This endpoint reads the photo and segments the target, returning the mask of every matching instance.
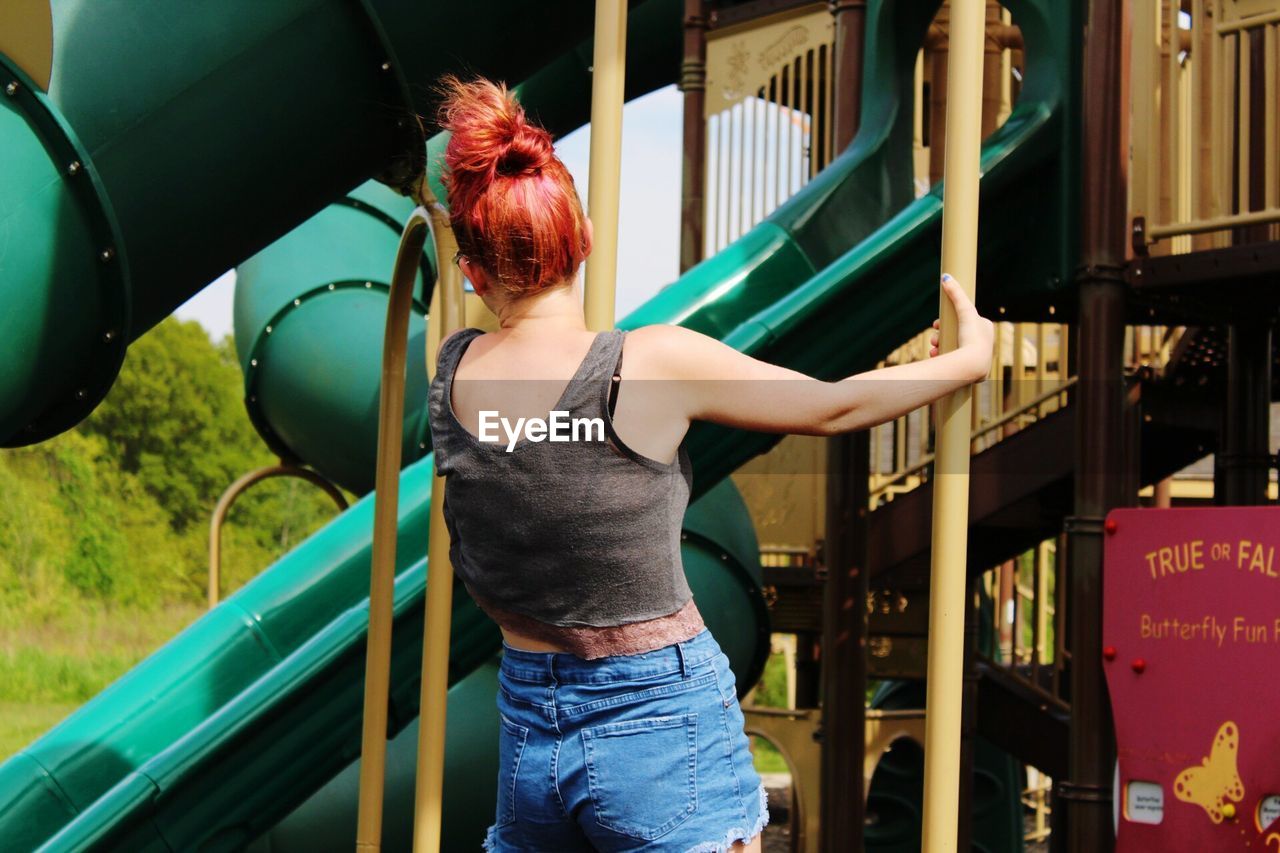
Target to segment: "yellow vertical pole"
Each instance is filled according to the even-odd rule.
[[[356,851],[380,851],[385,767],[398,502],[408,329],[414,284],[426,235],[426,212],[418,207],[411,215],[403,231],[392,275],[384,335],[375,490],[374,530],[371,566],[369,617]]]
[[[954,853],[957,844],[958,816],[957,785],[970,783],[959,779],[964,632],[968,508],[971,392],[967,388],[939,400],[939,429],[935,467],[927,680],[923,846],[924,853]],[[980,149],[980,129],[985,16],[983,0],[951,0],[947,75],[942,270],[954,276],[972,297],[975,289]],[[944,353],[957,347],[956,317],[947,297],[940,296],[941,333],[939,350]]]
[[[611,329],[614,323],[621,160],[622,120],[625,68],[626,0],[597,0],[595,13],[588,206],[594,229],[594,246],[586,267],[585,319],[589,328],[598,331]]]
[[[435,474],[432,483],[429,525],[428,562],[415,797],[414,853],[436,853],[440,847],[441,837],[448,674],[451,633],[453,570],[449,557],[450,539],[443,516],[444,478]],[[435,358],[439,342],[465,324],[464,295],[461,271],[447,259],[454,257],[457,247],[446,210],[431,194],[424,181],[423,192],[438,261],[439,273],[430,313],[426,357],[429,377],[435,376]]]

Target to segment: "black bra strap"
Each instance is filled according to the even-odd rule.
[[[620,346],[618,357],[611,379],[611,384],[608,396],[608,411],[611,419],[614,415],[617,397],[621,379],[620,372],[622,360],[622,346]]]

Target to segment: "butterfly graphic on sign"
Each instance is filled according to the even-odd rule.
[[[1234,722],[1228,721],[1221,725],[1214,739],[1209,755],[1198,765],[1187,768],[1178,775],[1174,787],[1174,793],[1179,800],[1201,806],[1214,824],[1221,823],[1224,817],[1223,808],[1228,800],[1238,803],[1243,799],[1245,792],[1243,783],[1238,773],[1237,757],[1239,744],[1239,730]]]

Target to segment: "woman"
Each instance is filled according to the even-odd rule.
[[[442,342],[429,396],[437,471],[446,478],[445,509],[454,568],[473,598],[502,628],[504,654],[499,674],[500,762],[496,819],[484,840],[484,849],[503,851],[760,851],[760,831],[769,819],[765,791],[754,769],[729,662],[702,620],[684,576],[678,543],[692,475],[683,437],[695,419],[763,432],[832,435],[883,423],[985,377],[992,354],[992,327],[948,276],[942,285],[958,311],[959,348],[929,360],[826,383],[752,358],[697,332],[669,325],[594,334],[585,328],[577,271],[591,250],[592,228],[548,133],[529,122],[504,86],[447,77],[440,124],[453,133],[445,154],[446,185],[462,271],[501,323],[498,332],[463,329]]]

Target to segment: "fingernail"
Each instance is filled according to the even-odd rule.
[[[942,280],[947,281],[953,280],[952,279],[952,277],[948,274],[944,273],[942,276]]]

